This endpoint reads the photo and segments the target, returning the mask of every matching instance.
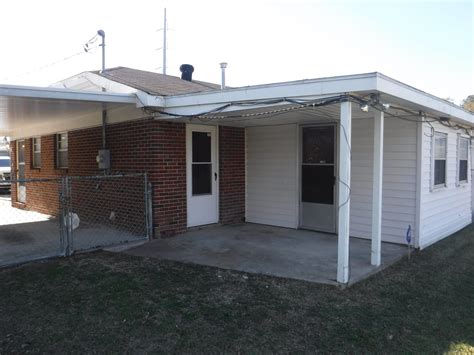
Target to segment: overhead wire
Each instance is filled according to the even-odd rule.
[[[265,118],[293,111],[309,108],[314,108],[336,104],[346,100],[364,105],[368,105],[376,110],[381,111],[388,116],[402,120],[415,123],[425,123],[432,127],[431,123],[436,122],[448,127],[458,130],[464,130],[467,135],[471,136],[470,128],[457,124],[453,124],[448,120],[440,116],[431,115],[424,112],[410,110],[400,106],[390,105],[390,108],[386,108],[378,102],[373,102],[352,94],[344,94],[315,100],[307,99],[297,99],[283,98],[268,100],[260,100],[236,102],[231,102],[211,110],[205,111],[195,114],[178,114],[148,107],[144,108],[148,114],[157,114],[188,119],[196,119],[205,122],[224,120],[230,120],[237,122],[255,119]],[[219,113],[223,113],[226,108],[233,107],[266,106],[280,104],[286,104],[298,105],[287,107],[274,109],[265,111],[248,113],[228,114],[220,116],[214,114]],[[407,115],[400,115],[394,114],[389,110],[404,111]],[[417,118],[421,116],[421,120]]]
[[[344,94],[316,100],[306,99],[297,99],[283,98],[268,100],[263,100],[236,102],[231,102],[213,109],[196,114],[191,114],[187,115],[172,113],[163,110],[148,108],[144,108],[146,112],[153,115],[157,113],[163,115],[188,119],[195,119],[201,122],[206,122],[228,120],[232,120],[232,122],[239,122],[273,117],[297,110],[315,110],[321,107],[332,105],[346,101],[356,102],[362,105],[367,105],[391,117],[410,122],[430,125],[429,126],[433,136],[434,128],[432,123],[437,122],[445,126],[459,130],[464,130],[467,135],[472,136],[469,128],[462,126],[458,124],[452,125],[450,121],[442,117],[431,115],[421,111],[416,112],[400,106],[391,105],[387,107],[380,103],[377,96],[376,100],[367,100],[352,94]],[[214,115],[217,113],[222,113],[226,108],[233,107],[264,106],[268,105],[285,104],[297,105],[295,106],[280,108],[260,112],[229,114],[220,116]],[[351,196],[351,189],[348,183],[342,180],[338,177],[338,181],[348,189],[348,196],[346,200],[337,207],[340,209],[349,203]],[[351,147],[345,126],[340,124],[349,152],[349,160],[352,160]],[[388,110],[390,109],[404,112],[408,115],[400,115],[394,114]]]
[[[98,44],[97,46],[91,47],[86,51],[84,50],[68,56],[56,61],[50,63],[29,71],[25,72],[21,74],[17,74],[12,76],[3,78],[2,80],[7,81],[11,80],[15,78],[18,78],[37,73],[46,69],[64,62],[69,60],[80,55],[86,54],[92,50],[99,47]]]

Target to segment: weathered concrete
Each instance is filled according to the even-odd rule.
[[[333,235],[302,230],[297,230],[254,224],[247,223],[238,225],[205,227],[193,230],[173,238],[155,240],[125,252],[133,255],[188,262],[253,273],[257,273],[322,283],[335,284],[337,263],[337,236]],[[371,248],[370,240],[350,238],[350,284],[358,281],[378,271],[403,257],[407,249],[399,244],[382,243],[382,266],[377,268],[370,264]]]
[[[17,264],[29,261],[63,255],[64,251],[61,242],[60,224],[58,219],[38,212],[23,210],[12,207],[9,195],[0,195],[0,266]],[[74,251],[84,251],[141,240],[145,238],[145,230],[142,235],[137,235],[102,224],[81,222],[78,228],[73,231],[73,240],[72,247]]]

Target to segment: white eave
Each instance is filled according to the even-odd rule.
[[[136,104],[136,96],[133,94],[121,94],[105,92],[92,92],[59,88],[41,87],[18,86],[12,85],[0,85],[0,97],[16,97],[38,99],[56,100],[75,101],[94,102],[111,103]]]
[[[463,124],[474,125],[474,114],[454,104],[405,84],[379,73],[370,73],[305,80],[228,89],[223,90],[162,97],[150,95],[140,95],[141,106],[158,107],[164,111],[174,114],[183,115],[193,115],[212,110],[229,103],[287,98],[303,98],[308,99],[325,97],[349,93],[366,93],[370,92],[379,93],[400,102],[409,104],[421,110],[431,111],[443,116],[449,117]],[[228,107],[225,111],[241,110],[242,107]]]
[[[88,126],[97,124],[100,113],[105,106],[108,110],[135,110],[138,98],[133,94],[119,94],[99,91],[95,92],[58,88],[0,85],[0,136],[22,137],[26,134],[57,132],[60,126],[63,131],[75,128],[84,128]]]

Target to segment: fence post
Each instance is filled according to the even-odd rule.
[[[146,236],[148,240],[150,240],[153,234],[153,222],[152,201],[152,186],[150,182],[148,181],[148,177],[147,173],[144,174],[145,186],[145,206],[146,228]]]
[[[73,251],[74,251],[73,246],[74,242],[73,238],[72,221],[72,198],[71,194],[72,188],[72,179],[69,175],[64,178],[66,179],[67,201],[67,231],[68,251],[68,255],[72,255]]]
[[[66,194],[65,181],[64,176],[60,181],[59,192],[60,214],[59,213],[60,237],[60,252],[63,256],[67,256],[67,247],[66,238],[67,233],[66,218],[67,214],[66,213],[66,199],[65,192]]]

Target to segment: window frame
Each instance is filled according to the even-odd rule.
[[[447,182],[448,178],[447,174],[448,168],[448,133],[436,131],[434,131],[432,136],[431,143],[431,153],[432,151],[431,158],[431,191],[442,189],[447,187]],[[439,184],[435,184],[435,172],[436,160],[444,160],[442,159],[435,159],[436,145],[436,136],[442,136],[446,139],[444,159],[445,163],[445,175],[444,173],[445,178],[443,183]]]
[[[59,169],[68,169],[69,162],[68,149],[69,145],[68,138],[68,132],[61,132],[56,134],[56,142],[55,146],[56,156],[56,168]],[[61,166],[59,156],[60,156],[59,152],[66,152],[67,156],[67,166]],[[67,147],[65,148],[60,148],[61,136],[62,136],[65,135],[66,137]]]
[[[42,164],[41,143],[41,136],[36,136],[31,139],[31,165],[33,169],[40,169]],[[36,154],[39,154],[40,158],[40,162],[39,165],[36,159]],[[39,150],[36,150],[37,142],[39,139]]]
[[[456,176],[456,186],[462,186],[460,185],[465,184],[469,183],[469,169],[470,147],[470,138],[462,136],[461,134],[458,134],[457,139],[457,155]],[[466,162],[466,177],[465,181],[460,179],[460,175],[461,161],[465,160]],[[465,141],[467,145],[466,150],[467,154],[466,159],[461,159],[461,142]]]

